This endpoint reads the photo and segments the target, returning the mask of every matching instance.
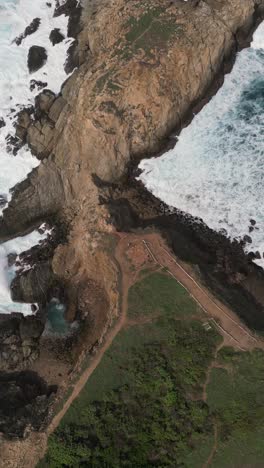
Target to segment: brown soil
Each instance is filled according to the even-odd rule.
[[[1,448],[0,468],[25,468],[36,465],[40,458],[44,457],[48,437],[56,428],[72,403],[78,396],[89,378],[100,363],[105,353],[112,343],[116,336],[124,326],[130,326],[135,324],[127,319],[127,300],[129,288],[134,284],[142,270],[151,270],[155,271],[157,266],[166,268],[169,274],[175,278],[190,294],[208,316],[208,321],[211,320],[221,333],[224,340],[222,344],[231,346],[240,350],[250,350],[256,347],[264,348],[264,342],[259,338],[252,335],[252,334],[231,310],[214,298],[204,286],[200,284],[193,270],[177,260],[169,250],[165,242],[158,233],[149,233],[143,232],[139,234],[128,234],[116,233],[118,240],[115,256],[121,270],[122,280],[121,289],[122,295],[120,316],[118,320],[106,336],[104,343],[75,384],[73,391],[61,410],[55,416],[45,433],[32,433],[27,440],[10,442],[4,441]],[[210,461],[216,449],[216,442],[214,448],[205,466],[209,466]],[[52,362],[47,360],[47,369],[51,365],[50,372],[52,372]],[[206,399],[206,382],[203,397]],[[210,369],[209,369],[207,381],[209,381]],[[143,316],[140,320],[149,319]]]

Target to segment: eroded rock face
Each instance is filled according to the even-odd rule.
[[[87,3],[83,16],[83,30],[78,35],[78,57],[82,56],[83,64],[67,81],[56,99],[43,93],[37,106],[41,114],[27,128],[27,141],[35,154],[44,161],[31,174],[28,179],[17,186],[11,202],[5,211],[0,226],[0,237],[4,239],[31,226],[37,220],[59,214],[71,226],[67,245],[59,246],[54,257],[52,266],[54,273],[72,290],[77,290],[72,308],[77,308],[79,292],[79,285],[88,284],[92,280],[100,286],[110,305],[108,316],[109,320],[118,312],[118,273],[105,246],[105,235],[112,231],[111,214],[103,204],[100,187],[94,181],[99,180],[106,184],[117,183],[125,175],[130,162],[160,149],[164,140],[176,126],[180,126],[188,112],[204,94],[214,79],[238,47],[238,42],[251,28],[256,15],[256,8],[264,2],[256,0],[236,0],[208,2],[171,2],[166,5],[160,0],[145,4],[138,0],[132,1],[117,0],[113,3]],[[135,220],[126,203],[122,201],[122,219],[129,219],[132,224]],[[74,4],[74,0],[65,3],[62,8],[69,8]]]
[[[0,431],[6,438],[24,438],[31,430],[40,430],[45,424],[47,420],[52,397],[56,392],[56,387],[47,385],[47,383],[34,372],[28,371],[23,371],[19,372],[12,372],[8,373],[0,372]]]
[[[25,317],[21,314],[11,314],[10,316],[6,314],[0,314],[0,370],[6,370],[23,368],[39,357],[39,341],[44,329],[44,321],[35,316]]]
[[[100,322],[102,316],[107,326],[118,312],[118,270],[112,259],[113,251],[107,247],[107,235],[113,231],[111,220],[117,216],[116,211],[110,214],[102,199],[102,190],[95,180],[100,180],[106,185],[120,182],[127,173],[128,166],[133,161],[159,150],[165,139],[175,127],[180,127],[189,111],[205,93],[238,47],[238,43],[251,28],[256,15],[256,7],[263,4],[263,0],[230,0],[207,2],[165,2],[160,0],[145,4],[139,0],[131,1],[118,0],[114,2],[87,2],[83,17],[83,30],[78,29],[78,61],[83,64],[65,83],[59,97],[50,100],[44,93],[40,99],[44,105],[39,116],[28,126],[26,139],[35,154],[43,160],[39,167],[33,170],[27,180],[18,185],[0,223],[0,239],[5,239],[32,226],[36,221],[52,215],[59,215],[70,227],[67,244],[57,248],[52,263],[53,272],[66,285],[72,299],[69,309],[74,318],[81,304],[84,311],[89,309],[90,284],[95,284],[104,301],[103,314],[94,317],[88,312],[87,318]],[[118,201],[121,211],[120,222],[124,219],[133,224],[137,219],[124,201]],[[64,3],[63,9],[74,4],[74,0]],[[229,268],[226,259],[221,259],[222,264]]]

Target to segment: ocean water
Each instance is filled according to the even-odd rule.
[[[48,83],[46,87],[58,94],[62,84],[67,77],[64,68],[68,49],[72,42],[67,36],[68,18],[63,15],[53,18],[56,0],[9,0],[0,0],[0,118],[4,119],[6,125],[0,129],[0,195],[5,197],[9,202],[11,197],[10,190],[14,185],[24,179],[31,170],[39,164],[38,160],[34,157],[26,146],[21,149],[16,156],[7,151],[6,139],[8,135],[15,135],[14,123],[16,119],[17,112],[24,107],[34,103],[34,98],[40,91],[30,91],[30,80],[36,80]],[[12,302],[9,289],[10,283],[15,273],[14,268],[8,268],[7,256],[10,252],[19,254],[41,241],[46,236],[35,231],[28,235],[21,237],[0,245],[0,313],[9,313],[13,311],[22,312],[26,314],[31,313],[31,304],[21,304]],[[37,72],[30,74],[27,65],[28,49],[33,45],[38,45],[46,48],[48,58],[46,64]],[[37,31],[23,40],[19,47],[13,40],[21,34],[34,18],[39,18],[41,22]],[[49,39],[50,31],[55,28],[59,28],[66,38],[61,43],[53,46]],[[65,0],[60,0],[61,5]],[[51,4],[50,8],[47,3]]]
[[[208,104],[194,118],[191,124],[182,131],[174,148],[156,159],[143,160],[140,165],[142,172],[140,178],[148,189],[156,196],[171,206],[201,219],[214,230],[223,230],[229,238],[243,239],[245,235],[250,235],[252,242],[246,244],[246,251],[258,251],[261,255],[261,259],[255,261],[264,268],[264,22],[257,29],[250,47],[239,52],[232,72],[226,76],[223,86]]]

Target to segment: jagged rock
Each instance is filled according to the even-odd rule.
[[[30,303],[39,302],[43,302],[47,298],[48,292],[52,286],[55,280],[50,263],[48,262],[41,262],[31,269],[21,273],[17,275],[14,279],[11,284],[11,294],[14,301]]]
[[[49,114],[49,118],[54,122],[56,122],[58,119],[63,109],[66,104],[66,102],[64,98],[60,96],[54,101],[50,109]]]
[[[32,121],[31,116],[33,112],[33,108],[32,107],[21,110],[18,114],[17,116],[16,129],[16,136],[21,140],[24,142],[26,141],[27,133],[27,131]]]
[[[14,265],[16,261],[17,257],[17,254],[15,253],[9,253],[7,257],[8,261],[8,267],[10,267]]]
[[[21,45],[22,41],[29,35],[31,35],[37,31],[41,22],[40,18],[37,18],[33,19],[29,26],[27,26],[24,32],[20,36],[15,39],[15,43],[18,45]]]
[[[245,235],[243,238],[243,241],[246,243],[252,243],[252,239],[249,235]]]
[[[29,50],[28,57],[28,61],[27,61],[29,72],[32,73],[38,70],[43,67],[47,60],[47,53],[45,48],[40,46],[31,46]]]
[[[7,203],[7,199],[5,195],[0,194],[0,208],[1,208],[5,207]]]
[[[44,82],[36,80],[32,79],[34,80],[30,80],[30,90],[32,91],[36,90],[34,89],[40,90],[46,87],[48,83],[46,82]]]
[[[53,45],[53,46],[61,42],[65,39],[65,37],[61,32],[59,28],[56,28],[52,30],[49,37],[50,40]]]
[[[6,126],[6,124],[3,118],[0,118],[0,129]]]
[[[44,113],[48,114],[49,111],[54,101],[55,101],[56,97],[55,93],[47,89],[46,89],[38,95],[35,99],[35,110],[37,117]]]
[[[27,142],[33,154],[39,158],[39,159],[43,159],[49,155],[52,147],[52,143],[54,135],[54,125],[52,121],[48,118],[44,118],[40,121],[36,121],[28,128],[27,135]]]
[[[45,426],[49,413],[49,407],[52,401],[53,397],[57,390],[57,386],[49,386],[36,372],[28,371],[22,371],[20,372],[0,372],[0,431],[6,438],[24,438],[30,430],[39,430]]]
[[[23,367],[30,362],[38,357],[39,353],[39,341],[44,329],[44,321],[39,317],[35,316],[25,317],[21,314],[13,314],[8,315],[4,314],[0,314],[0,369],[2,370],[15,369]],[[26,349],[26,353],[22,350]]]

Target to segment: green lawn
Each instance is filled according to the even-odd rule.
[[[208,386],[208,402],[212,412],[215,414],[218,423],[219,433],[219,441],[218,450],[215,456],[213,464],[213,468],[218,468],[251,466],[258,463],[264,466],[264,447],[263,443],[264,431],[264,354],[261,350],[256,350],[251,353],[236,353],[228,348],[224,348],[219,354],[219,362],[228,365],[228,370],[222,369],[213,369],[210,382]]]
[[[202,402],[202,388],[208,368],[221,338],[213,328],[206,331],[202,324],[203,314],[184,289],[165,272],[161,273],[156,272],[143,277],[130,289],[129,298],[128,318],[133,320],[134,325],[123,329],[116,338],[80,395],[73,403],[57,430],[49,439],[47,455],[39,466],[52,468],[67,467],[115,468],[124,467],[135,468],[160,467],[202,468],[210,455],[214,442],[214,423],[218,429],[218,445],[211,468],[237,468],[253,466],[263,466],[264,454],[263,438],[264,434],[264,354],[261,350],[250,353],[238,353],[229,348],[224,348],[217,354],[220,367],[211,369],[210,380],[207,388],[208,402]],[[136,319],[149,319],[144,322]]]

